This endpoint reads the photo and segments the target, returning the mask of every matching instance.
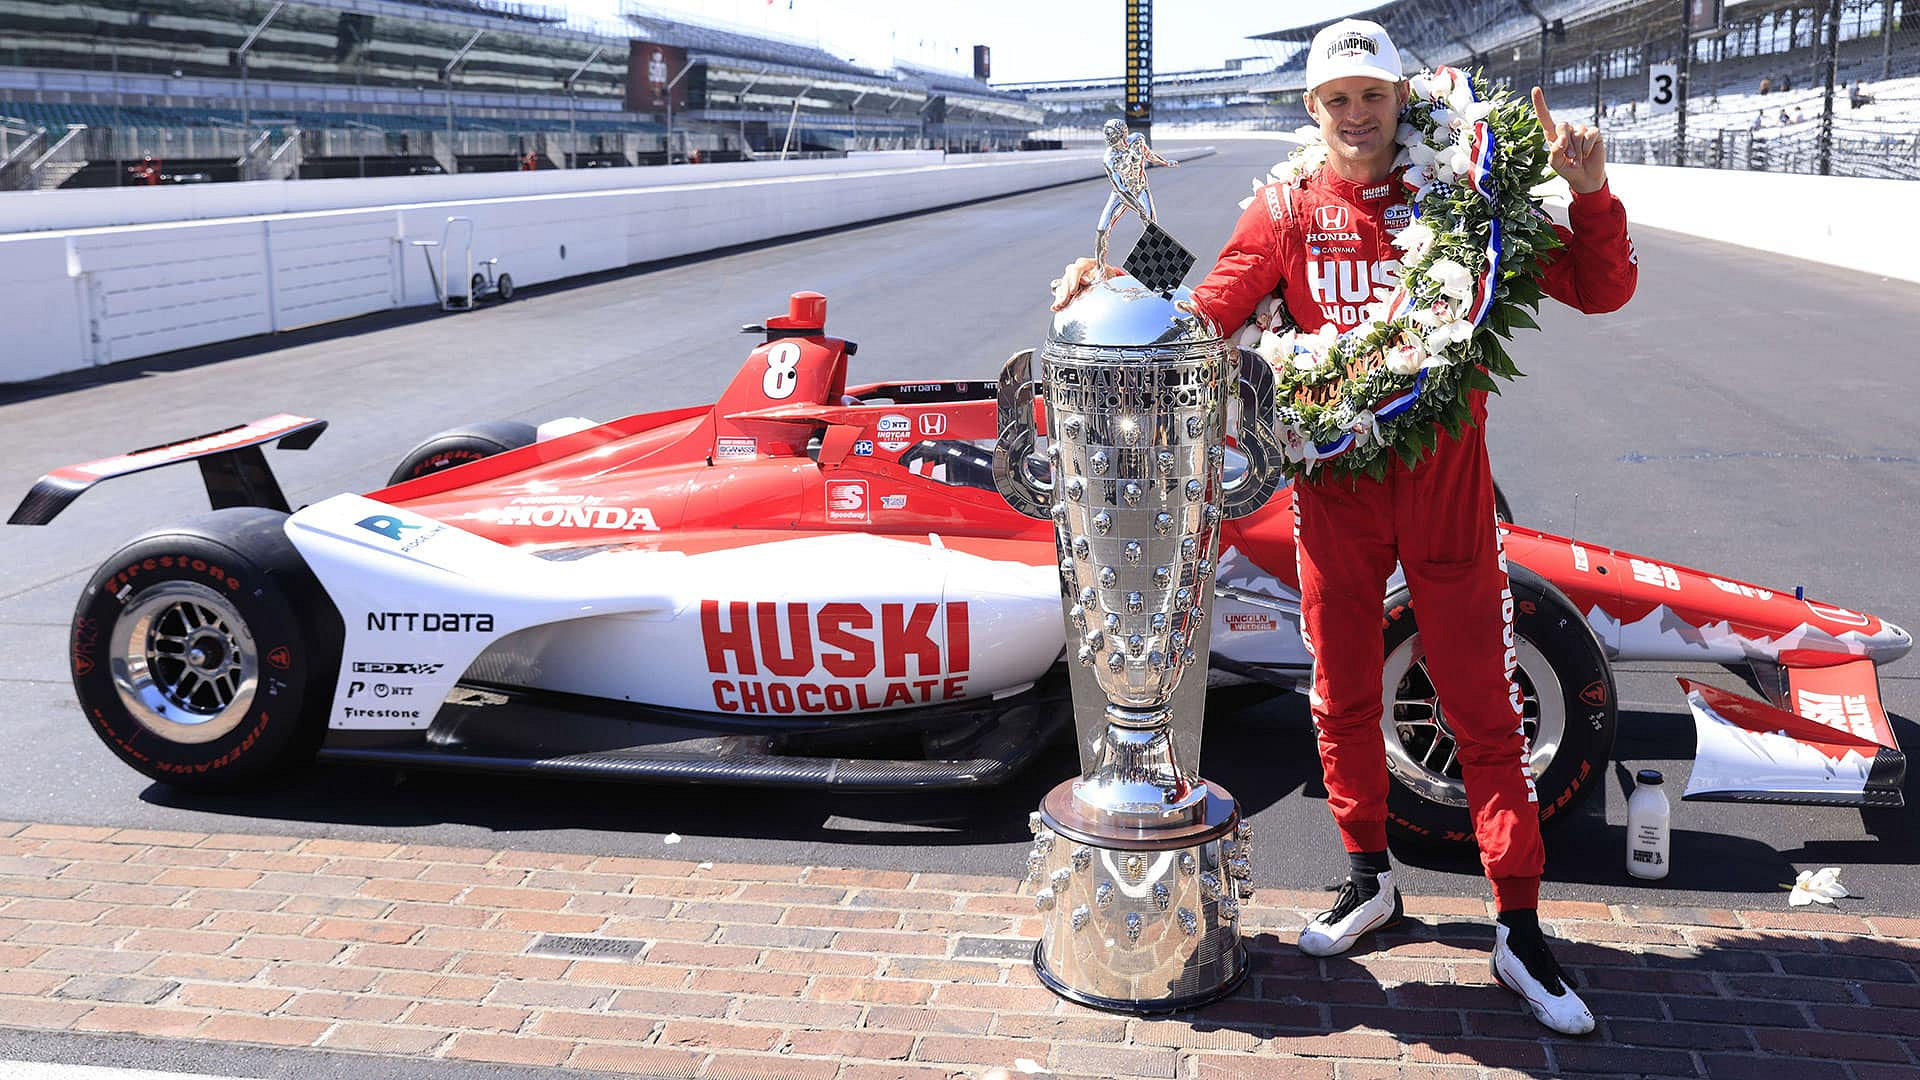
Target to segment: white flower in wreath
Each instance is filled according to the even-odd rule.
[[[1253,323],[1248,323],[1237,334],[1234,341],[1236,347],[1256,349],[1263,335],[1263,328]]]
[[[1409,166],[1403,174],[1402,181],[1404,185],[1423,193],[1429,180],[1428,169],[1417,163]],[[1416,202],[1422,196],[1416,195]]]
[[[1430,114],[1430,120],[1433,125],[1433,133],[1428,141],[1438,140],[1445,141],[1450,139],[1455,117],[1453,111],[1445,107],[1435,107]]]
[[[1402,122],[1396,127],[1395,138],[1396,143],[1403,147],[1409,147],[1424,140],[1423,136],[1419,129],[1408,123]]]
[[[1284,359],[1290,359],[1291,348],[1290,335],[1282,335],[1270,329],[1262,330],[1256,329],[1255,343],[1250,346],[1271,365],[1276,365]]]
[[[1469,126],[1490,116],[1496,110],[1496,103],[1490,100],[1473,102],[1462,111],[1463,120]]]
[[[1471,296],[1473,289],[1473,275],[1465,266],[1451,259],[1442,258],[1434,261],[1425,271],[1425,275],[1438,284],[1442,294],[1457,301],[1465,301]]]
[[[1372,410],[1362,410],[1353,417],[1346,426],[1346,430],[1354,436],[1354,449],[1363,449],[1370,445],[1381,441],[1377,419]]]
[[[1396,343],[1386,351],[1386,365],[1389,371],[1402,376],[1410,376],[1419,371],[1427,357],[1421,337],[1413,334],[1402,334]]]
[[[1318,448],[1314,441],[1299,424],[1288,424],[1281,430],[1280,435],[1283,456],[1287,459],[1305,464],[1310,471],[1319,458]]]
[[[1451,155],[1441,155],[1432,166],[1433,179],[1444,184],[1452,184],[1456,179],[1457,173],[1453,165]],[[1424,197],[1425,186],[1423,184],[1422,197]]]
[[[1435,159],[1435,151],[1423,142],[1407,146],[1406,153],[1411,164],[1422,167],[1429,166]]]
[[[1409,80],[1409,86],[1411,94],[1415,100],[1423,100],[1431,97],[1432,78],[1428,72],[1423,71],[1412,76]]]
[[[1424,336],[1424,344],[1429,352],[1437,357],[1453,345],[1470,340],[1474,332],[1473,324],[1465,320],[1455,320],[1439,324]]]
[[[1434,229],[1419,220],[1414,220],[1404,227],[1392,241],[1393,245],[1405,251],[1409,260],[1417,259],[1427,251],[1438,237]]]

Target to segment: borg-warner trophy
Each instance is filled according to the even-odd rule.
[[[1067,999],[1116,1012],[1151,1013],[1190,1008],[1232,992],[1245,972],[1237,905],[1252,896],[1249,830],[1229,792],[1197,776],[1207,675],[1213,580],[1222,520],[1257,510],[1276,488],[1272,372],[1256,354],[1238,354],[1209,321],[1176,308],[1192,258],[1147,217],[1146,234],[1127,261],[1128,273],[1094,284],[1054,316],[1035,381],[1031,349],[1011,357],[1000,377],[996,486],[1016,510],[1053,521],[1082,774],[1053,788],[1034,815],[1027,877],[1044,926],[1033,959],[1042,982]],[[1235,442],[1246,467],[1226,484],[1228,402],[1237,395],[1242,419]],[[1044,396],[1048,448],[1044,459],[1035,459],[1034,395]],[[1143,192],[1123,192],[1128,207],[1151,207]],[[1103,210],[1099,239],[1113,221]],[[1113,173],[1116,187],[1135,178]]]

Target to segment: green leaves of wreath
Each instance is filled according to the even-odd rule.
[[[1394,455],[1411,467],[1435,447],[1437,425],[1456,435],[1472,422],[1467,390],[1499,391],[1495,377],[1511,379],[1521,375],[1502,344],[1517,329],[1532,328],[1542,294],[1538,279],[1541,257],[1561,243],[1530,193],[1549,176],[1547,147],[1529,102],[1448,67],[1415,75],[1395,139],[1403,147],[1395,160],[1416,215],[1393,242],[1404,251],[1398,288],[1379,288],[1353,331],[1303,333],[1278,296],[1263,301],[1237,339],[1273,364],[1279,393],[1275,428],[1283,444],[1281,467],[1292,477],[1316,471],[1384,477]],[[1298,184],[1326,159],[1317,129],[1305,128],[1304,143],[1265,180]]]

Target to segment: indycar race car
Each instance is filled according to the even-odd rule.
[[[197,787],[252,783],[315,758],[596,778],[895,790],[998,783],[1072,726],[1053,526],[1013,511],[994,483],[999,386],[987,380],[846,385],[854,343],[825,334],[825,298],[800,292],[784,315],[747,329],[764,336],[718,403],[612,419],[482,424],[434,436],[404,459],[384,489],[335,496],[289,513],[262,448],[306,449],[326,422],[286,415],[47,474],[10,520],[42,525],[99,480],[192,460],[202,469],[214,512],[134,539],[86,585],[72,623],[69,657],[79,704],[96,734],[128,764],[160,782]],[[1897,807],[1905,763],[1879,698],[1875,668],[1909,652],[1910,635],[1876,616],[1507,522],[1518,684],[1543,820],[1562,815],[1606,773],[1617,719],[1612,660],[1695,660],[1747,667],[1766,701],[1681,679],[1699,734],[1688,797]],[[1214,680],[1305,687],[1312,665],[1301,639],[1290,492],[1283,488],[1262,510],[1223,524],[1211,637]],[[1471,844],[1467,806],[1444,704],[1432,689],[1413,603],[1396,578],[1382,598],[1385,658],[1381,720],[1392,778],[1391,826],[1404,837]],[[1045,472],[1045,459],[1028,455],[1014,467]]]

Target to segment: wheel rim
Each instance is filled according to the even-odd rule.
[[[1418,631],[1393,650],[1384,663],[1382,725],[1389,769],[1395,779],[1430,802],[1462,808],[1468,806],[1454,735],[1448,724],[1430,675]],[[1531,747],[1530,768],[1535,779],[1545,773],[1557,755],[1566,730],[1565,700],[1560,682],[1551,665],[1529,639],[1515,635],[1518,663],[1514,677],[1521,691],[1523,727]]]
[[[232,732],[249,712],[257,691],[257,652],[247,625],[230,602],[211,589],[189,581],[167,582],[142,593],[115,621],[111,665],[115,689],[128,714],[149,731],[175,743],[200,744],[214,741]]]

